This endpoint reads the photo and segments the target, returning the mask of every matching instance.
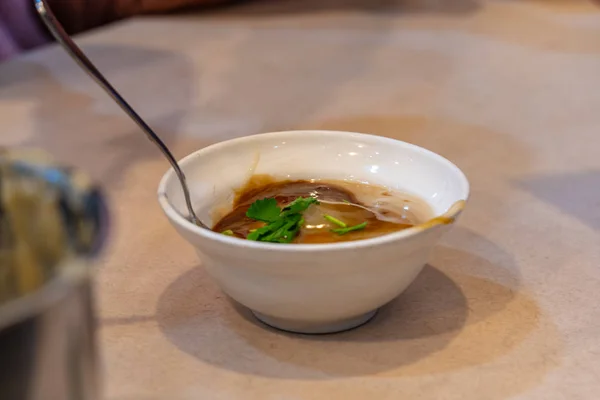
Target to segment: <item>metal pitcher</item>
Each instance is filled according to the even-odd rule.
[[[85,175],[75,170],[59,167],[43,154],[29,151],[13,151],[0,149],[0,399],[13,400],[98,400],[100,395],[97,367],[98,363],[94,336],[95,324],[91,278],[93,273],[88,260],[98,252],[106,233],[107,215],[104,201],[99,191]]]

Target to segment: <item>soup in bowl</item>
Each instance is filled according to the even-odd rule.
[[[259,320],[276,328],[301,333],[329,333],[353,328],[369,320],[379,308],[402,293],[421,271],[438,239],[450,228],[462,211],[469,194],[469,184],[463,173],[450,161],[425,149],[393,139],[357,133],[324,131],[290,131],[256,135],[222,142],[202,149],[184,158],[180,164],[186,175],[197,215],[212,231],[199,227],[188,221],[183,193],[173,170],[167,171],[160,184],[157,196],[166,216],[181,236],[195,247],[205,269],[227,295],[250,309]]]

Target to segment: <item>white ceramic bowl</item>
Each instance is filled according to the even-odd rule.
[[[367,240],[329,244],[274,244],[242,240],[199,228],[182,217],[187,214],[181,189],[172,168],[165,174],[159,186],[158,197],[165,214],[182,237],[195,247],[204,267],[226,294],[253,311],[258,318],[269,325],[285,330],[306,333],[328,333],[352,328],[369,320],[379,308],[403,292],[421,271],[440,236],[450,227],[462,210],[469,193],[469,184],[463,173],[453,164],[441,156],[411,144],[383,137],[347,132],[315,131],[290,131],[256,135],[222,142],[200,150],[184,158],[180,164],[186,175],[198,215],[208,225],[212,225],[211,215],[214,208],[231,202],[233,191],[243,186],[252,174],[267,174],[284,179],[341,179],[377,184],[416,195],[428,202],[437,215],[443,216],[420,226]]]

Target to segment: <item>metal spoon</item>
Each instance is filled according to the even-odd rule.
[[[104,89],[107,93],[144,132],[147,136],[159,149],[169,162],[174,170],[181,184],[190,218],[193,223],[205,229],[209,229],[206,225],[202,223],[196,215],[192,207],[189,190],[184,173],[180,168],[176,160],[168,148],[164,143],[114,88],[74,42],[66,32],[49,7],[46,0],[33,0],[38,13],[47,27],[55,38],[63,48],[90,77],[100,86]]]

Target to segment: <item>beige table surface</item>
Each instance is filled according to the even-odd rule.
[[[324,400],[385,399],[495,400],[504,399],[600,399],[600,8],[585,0],[472,1],[393,1],[335,3],[299,1],[239,7],[212,15],[135,19],[80,38],[91,57],[181,156],[211,143],[258,132],[295,128],[321,128],[364,131],[406,140],[439,152],[461,166],[472,181],[472,200],[459,226],[447,236],[415,283],[368,325],[349,333],[318,337],[297,337],[265,329],[233,307],[206,275],[193,252],[168,225],[155,200],[155,188],[167,165],[131,122],[57,48],[49,48],[0,65],[0,143],[7,145],[34,145],[46,148],[64,161],[86,169],[105,185],[114,212],[113,234],[97,280],[106,394],[109,400],[190,399]]]

